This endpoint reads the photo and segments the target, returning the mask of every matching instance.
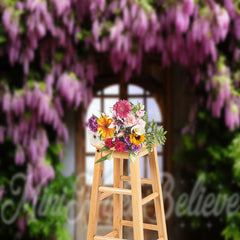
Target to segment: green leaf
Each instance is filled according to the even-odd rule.
[[[55,57],[55,61],[59,62],[62,61],[63,57],[64,57],[64,53],[62,52],[58,52],[60,51],[56,52],[54,59]]]
[[[30,111],[26,111],[24,114],[25,119],[28,120],[32,117],[32,113]]]
[[[110,160],[112,157],[113,152],[112,152],[108,154],[96,161],[95,164],[97,164],[98,163],[106,160]]]
[[[44,82],[40,82],[42,83],[39,83],[39,86],[40,90],[45,91],[46,89],[46,84]]]
[[[107,160],[111,160],[112,158],[113,152],[111,152],[111,153],[107,155]]]
[[[105,145],[98,151],[100,152],[108,150],[110,150],[110,148],[109,148]]]
[[[5,43],[7,41],[7,37],[5,36],[0,36],[0,44]]]
[[[144,116],[142,118],[146,123],[145,128],[146,133],[149,127],[148,118],[148,117],[147,113],[145,110]]]
[[[82,29],[82,31],[78,33],[77,32],[77,37],[79,40],[83,41],[89,36],[91,32],[85,29]]]

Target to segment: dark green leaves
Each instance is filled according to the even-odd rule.
[[[111,149],[109,148],[105,145],[98,151],[100,152],[105,151]]]
[[[149,153],[150,153],[154,144],[155,143],[156,143],[161,146],[162,145],[164,144],[166,140],[166,136],[165,136],[167,132],[165,131],[164,130],[162,126],[158,129],[157,127],[157,123],[154,122],[154,120],[152,120],[148,127],[149,130],[150,128],[150,131],[146,133],[146,145]]]
[[[112,158],[112,156],[113,152],[110,153],[104,156],[95,162],[95,164],[96,164],[103,161],[107,160],[111,160]]]

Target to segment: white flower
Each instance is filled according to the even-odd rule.
[[[135,126],[131,128],[131,132],[133,132],[137,134],[137,135],[141,135],[145,134],[145,128],[143,126],[139,125],[135,125]]]
[[[97,146],[103,144],[104,142],[100,140],[100,136],[99,132],[93,133],[95,132],[92,132],[89,128],[87,133],[88,137],[88,138],[91,144],[95,146]]]
[[[144,105],[138,102],[137,105],[140,111],[143,111],[145,107]]]

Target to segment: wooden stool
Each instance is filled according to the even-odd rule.
[[[103,168],[103,162],[95,163],[94,170],[91,198],[87,240],[117,240],[122,239],[122,226],[126,226],[133,227],[134,233],[134,240],[144,240],[143,230],[146,229],[153,230],[158,232],[158,240],[168,240],[167,234],[164,209],[158,161],[156,145],[155,144],[150,155],[149,153],[149,162],[151,175],[151,179],[143,178],[141,180],[140,171],[140,157],[148,155],[148,151],[145,146],[143,146],[138,156],[133,163],[130,163],[130,176],[123,176],[123,159],[129,159],[129,154],[126,152],[117,153],[115,150],[113,154],[114,162],[114,182],[113,187],[107,187],[101,186],[102,182]],[[104,236],[96,236],[99,210],[99,202],[107,197],[111,196],[113,193],[113,232],[110,233]],[[156,215],[157,225],[147,224],[143,224],[143,219],[142,206],[152,200],[154,200]],[[132,195],[132,209],[133,221],[127,221],[122,219],[123,213],[123,195]],[[153,193],[142,199],[141,183],[148,184],[152,184]],[[103,156],[111,152],[109,151],[98,152],[100,151],[96,148],[95,162]],[[131,182],[131,189],[123,189],[123,181],[127,181]]]

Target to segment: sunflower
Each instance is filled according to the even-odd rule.
[[[144,134],[140,135],[135,134],[137,133],[133,133],[131,134],[130,135],[130,142],[134,144],[135,145],[139,145],[145,141],[145,139],[146,139]]]
[[[114,120],[110,118],[109,119],[107,115],[103,115],[97,120],[98,126],[99,124],[98,130],[101,135],[101,137],[105,139],[106,138],[112,138],[114,134],[115,130],[115,126],[114,128],[109,128],[109,127],[113,121]]]

